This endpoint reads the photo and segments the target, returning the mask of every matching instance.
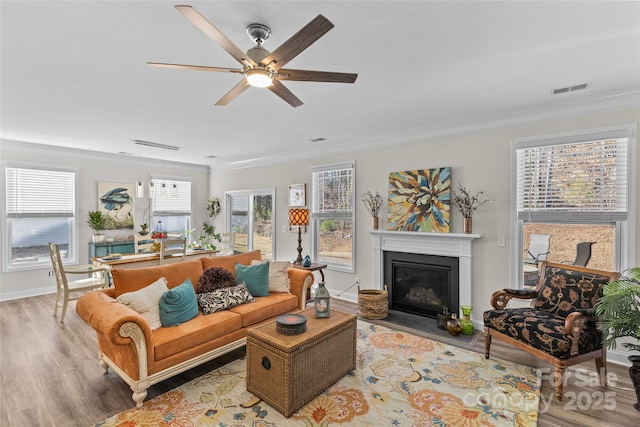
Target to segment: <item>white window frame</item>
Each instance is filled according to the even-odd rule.
[[[13,264],[10,259],[11,255],[10,247],[10,243],[12,239],[9,224],[10,218],[7,214],[7,207],[6,178],[7,168],[28,169],[71,173],[73,174],[74,186],[73,216],[69,217],[71,221],[68,253],[65,261],[65,265],[74,265],[78,264],[79,253],[78,246],[78,175],[77,168],[70,166],[23,162],[3,162],[0,180],[0,185],[2,189],[2,194],[0,198],[0,202],[2,214],[2,249],[2,272],[9,272],[30,270],[46,268],[50,268],[51,262],[49,258],[43,259],[36,262]]]
[[[150,223],[151,231],[157,231],[158,217],[167,216],[180,216],[185,217],[187,223],[184,230],[181,230],[181,236],[185,236],[187,230],[191,229],[193,206],[193,185],[191,179],[187,177],[175,177],[163,175],[150,175],[150,182],[153,183],[153,193],[150,192]],[[172,209],[163,209],[162,205],[158,210],[155,205],[164,201],[170,205],[173,197],[171,186],[175,183],[178,187],[177,192],[184,183],[188,183],[189,192],[188,199],[188,209]],[[161,186],[163,182],[167,187],[166,193],[163,197]],[[164,225],[159,231],[173,231],[171,230],[166,230]]]
[[[310,184],[311,190],[310,194],[311,216],[311,222],[310,226],[311,232],[310,244],[311,248],[311,256],[314,261],[317,261],[319,256],[319,225],[321,219],[351,220],[352,225],[351,248],[351,265],[346,265],[327,262],[327,269],[343,272],[354,273],[356,268],[356,225],[355,221],[356,201],[356,164],[355,160],[315,166],[310,167]],[[345,215],[337,213],[320,214],[317,210],[316,201],[318,197],[314,176],[315,172],[316,173],[342,169],[352,169],[351,215]]]
[[[272,215],[271,222],[272,246],[271,251],[273,260],[277,260],[276,251],[276,238],[277,234],[276,223],[276,192],[275,188],[267,188],[265,189],[234,190],[225,192],[225,229],[229,232],[236,232],[232,228],[232,197],[249,197],[249,200],[247,210],[250,215],[253,211],[253,196],[272,196]],[[254,250],[253,241],[253,222],[250,217],[249,222],[249,229],[247,235],[247,251]]]
[[[615,225],[614,271],[621,271],[634,265],[636,242],[635,236],[636,222],[636,192],[637,126],[633,124],[622,125],[531,137],[512,139],[511,210],[511,244],[513,249],[511,264],[511,282],[522,286],[523,282],[523,247],[523,227],[525,222],[544,223],[566,223],[611,224]],[[518,181],[517,150],[524,148],[567,144],[601,140],[617,139],[618,138],[628,138],[627,149],[627,174],[626,215],[624,219],[617,215],[612,214],[611,219],[607,219],[607,214],[591,215],[587,214],[575,215],[564,212],[545,212],[541,214],[532,213],[526,221],[518,218]]]

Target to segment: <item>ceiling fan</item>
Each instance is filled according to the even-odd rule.
[[[246,53],[241,50],[193,7],[185,5],[179,5],[174,7],[204,33],[217,43],[241,64],[243,68],[233,68],[147,62],[149,66],[215,72],[228,72],[241,74],[245,77],[220,99],[215,105],[226,105],[233,100],[250,86],[267,88],[293,107],[298,107],[304,103],[280,81],[284,80],[299,81],[349,83],[354,83],[358,74],[281,68],[330,30],[334,25],[320,14],[285,42],[272,53],[261,46],[270,36],[270,28],[262,24],[250,24],[247,28],[247,32],[256,45],[250,49]]]

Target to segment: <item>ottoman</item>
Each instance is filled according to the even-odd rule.
[[[328,388],[349,372],[356,368],[356,316],[332,310],[329,318],[315,319],[313,307],[296,313],[304,316],[307,320],[307,331],[298,335],[285,335],[277,332],[275,319],[247,330],[246,358],[247,362],[247,390],[262,399],[288,418],[296,411]]]

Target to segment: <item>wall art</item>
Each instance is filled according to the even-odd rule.
[[[391,231],[449,232],[451,188],[451,167],[446,167],[439,168],[394,172],[389,174],[389,187],[388,208],[387,229]]]
[[[107,182],[98,182],[98,206],[99,210],[106,214],[108,219],[106,230],[133,229],[134,223],[134,200],[132,196],[134,193],[134,184],[111,183]]]

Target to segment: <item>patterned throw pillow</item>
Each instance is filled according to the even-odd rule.
[[[147,322],[152,331],[162,326],[160,318],[159,307],[160,300],[163,294],[169,291],[166,279],[162,277],[151,284],[137,291],[124,293],[115,300],[124,304],[140,314]]]
[[[210,292],[197,294],[198,303],[202,309],[202,313],[206,315],[229,308],[242,304],[255,301],[249,292],[245,284],[241,282],[241,284],[234,286],[215,290]]]
[[[197,293],[204,293],[227,287],[234,286],[238,284],[232,273],[227,269],[220,267],[210,267],[204,271],[198,282]]]

